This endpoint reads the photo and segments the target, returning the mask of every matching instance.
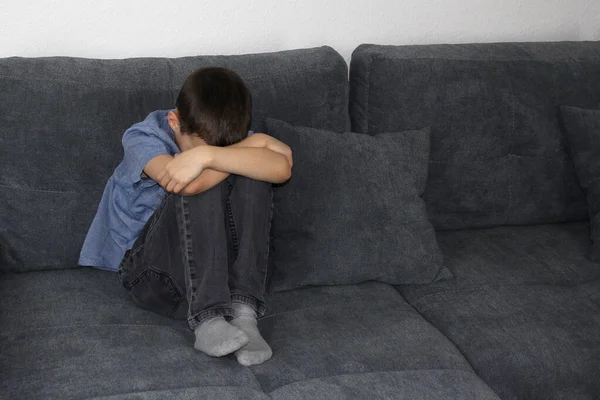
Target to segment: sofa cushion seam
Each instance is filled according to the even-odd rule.
[[[302,382],[307,382],[331,378],[349,376],[355,376],[372,374],[387,373],[385,372],[393,373],[416,372],[446,372],[448,371],[460,373],[472,376],[477,378],[491,390],[492,390],[487,383],[472,370],[467,370],[452,368],[427,368],[425,369],[417,369],[395,370],[380,370],[365,372],[347,373],[303,379],[290,382],[277,388],[265,393],[267,394],[271,394],[276,391],[291,385]]]

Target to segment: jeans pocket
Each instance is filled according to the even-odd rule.
[[[130,272],[132,263],[131,256],[131,249],[127,250],[119,265],[117,272],[119,279],[123,286],[127,287],[127,282],[129,281],[128,277],[128,273]]]
[[[142,266],[141,260],[143,260],[144,250],[144,246],[143,244],[131,249],[127,250],[124,255],[119,265],[117,273],[120,281],[125,288],[130,289],[130,283],[135,277],[139,275],[140,266]]]
[[[183,302],[183,294],[173,279],[170,275],[151,266],[147,266],[136,278],[129,282],[124,282],[125,287],[129,289],[132,297],[136,304],[141,307],[167,317],[173,318],[177,314],[177,310]]]

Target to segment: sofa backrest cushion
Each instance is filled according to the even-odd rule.
[[[107,179],[122,157],[121,138],[125,130],[154,110],[172,108],[183,81],[195,69],[208,66],[223,66],[236,71],[246,82],[252,92],[254,101],[252,130],[264,132],[266,116],[284,119],[293,123],[317,128],[344,131],[349,129],[347,106],[348,69],[344,59],[329,47],[264,54],[229,56],[203,56],[172,59],[152,58],[109,60],[71,58],[0,58],[0,205],[0,272],[76,267],[80,248],[95,212]]]
[[[414,46],[390,46],[362,45],[353,52],[350,70],[350,115],[353,131],[370,134],[432,127],[431,154],[427,189],[424,195],[431,221],[437,229],[454,229],[512,224],[528,224],[586,219],[585,198],[578,184],[561,132],[559,121],[559,106],[565,104],[589,108],[600,104],[600,42],[559,42],[555,43],[516,43]]]

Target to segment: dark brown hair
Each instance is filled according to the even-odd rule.
[[[228,69],[216,67],[197,69],[187,78],[181,89],[176,102],[180,125],[180,129],[183,134],[195,135],[203,139],[208,145],[219,146],[227,146],[238,142],[245,138],[250,128],[252,109],[252,98],[250,92],[239,75]]]

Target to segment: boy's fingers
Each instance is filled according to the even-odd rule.
[[[164,176],[163,177],[160,182],[162,186],[166,188],[170,181],[174,180],[173,179],[172,175],[167,171],[166,171]]]
[[[179,183],[174,187],[173,192],[177,194],[185,187],[185,185],[181,183]]]

